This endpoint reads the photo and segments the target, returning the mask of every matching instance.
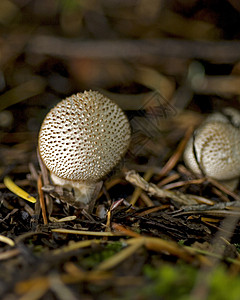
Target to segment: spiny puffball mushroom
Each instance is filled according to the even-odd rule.
[[[96,184],[116,166],[127,151],[130,141],[130,126],[127,118],[119,106],[106,97],[96,91],[86,91],[83,93],[79,93],[63,100],[50,110],[42,124],[39,135],[39,153],[44,163],[50,172],[53,183],[65,187],[74,189],[76,201],[84,203],[89,203],[92,197]]]
[[[185,149],[183,157],[186,165],[197,175],[204,175],[217,180],[222,181],[222,183],[228,185],[229,188],[233,187],[234,182],[237,183],[236,178],[240,177],[240,127],[239,129],[240,121],[240,112],[232,108],[228,107],[223,110],[223,113],[214,113],[210,115],[207,118],[194,133],[190,139]]]

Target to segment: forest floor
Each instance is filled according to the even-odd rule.
[[[127,1],[1,0],[0,5],[0,143],[0,299],[19,299],[23,300],[44,299],[175,299],[184,300],[199,299],[238,300],[240,292],[240,222],[240,188],[231,191],[215,180],[204,177],[196,177],[184,164],[182,156],[186,144],[194,130],[208,114],[229,106],[240,109],[240,7],[237,0],[207,1],[189,0],[157,1],[131,0]],[[89,89],[98,90],[116,102],[125,112],[130,122],[132,133],[131,145],[122,162],[105,180],[93,208],[76,208],[66,203],[64,194],[51,185],[46,188],[49,179],[37,156],[37,143],[40,126],[47,112],[59,101],[74,93]],[[32,204],[24,192],[32,196]]]

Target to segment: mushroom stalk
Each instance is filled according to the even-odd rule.
[[[76,181],[72,181],[64,179],[59,178],[59,177],[52,173],[50,173],[50,174],[53,184],[63,187],[69,190],[74,190],[75,201],[78,202],[85,203],[83,204],[88,204],[91,200],[95,190],[95,183],[80,182]]]

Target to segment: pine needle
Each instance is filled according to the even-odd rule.
[[[36,203],[37,200],[15,184],[7,175],[5,178],[4,176],[4,183],[7,188],[12,192],[18,196],[32,203]]]

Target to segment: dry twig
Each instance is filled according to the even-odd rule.
[[[162,189],[152,183],[149,183],[142,178],[142,177],[133,170],[126,173],[126,180],[133,184],[134,185],[139,187],[150,194],[157,197],[164,198],[169,198],[176,202],[181,206],[198,204],[200,201],[200,203],[204,203],[209,205],[213,205],[214,203],[210,200],[203,197],[198,196],[194,195],[184,194],[178,191],[171,191]]]

